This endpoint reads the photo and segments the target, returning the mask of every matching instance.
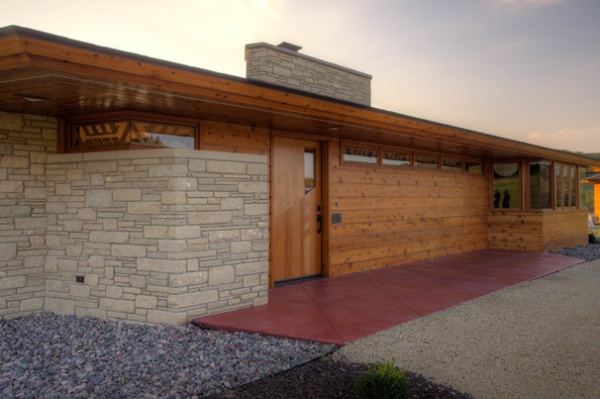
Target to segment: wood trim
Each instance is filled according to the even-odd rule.
[[[254,109],[289,117],[323,121],[341,126],[341,136],[344,126],[361,128],[367,131],[376,131],[411,136],[463,145],[468,147],[513,154],[525,157],[530,156],[555,159],[568,163],[600,166],[600,162],[576,155],[492,136],[481,133],[390,112],[348,104],[279,88],[255,84],[241,79],[144,57],[74,41],[26,29],[11,27],[0,31],[8,49],[0,49],[0,64],[6,72],[15,71],[15,67],[9,60],[15,57],[15,51],[28,55],[26,64],[23,58],[18,64],[30,72],[23,72],[22,76],[35,77],[29,73],[37,69],[36,76],[58,76],[65,75],[114,84],[125,82],[130,85],[142,85],[149,90],[155,90],[173,95],[191,96],[196,100],[205,100],[227,105]]]

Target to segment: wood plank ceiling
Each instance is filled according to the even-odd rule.
[[[595,165],[585,158],[571,154],[367,107],[330,99],[293,90],[96,46],[24,28],[12,26],[0,29],[0,111],[27,113],[60,117],[118,111],[136,111],[206,120],[224,121],[274,129],[363,141],[377,145],[391,145],[480,158],[544,158],[582,165]]]

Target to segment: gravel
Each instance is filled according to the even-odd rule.
[[[416,398],[594,398],[600,385],[600,245],[594,244],[562,250],[557,253],[591,261],[542,278],[505,289],[438,313],[415,320],[351,343],[337,351],[335,346],[242,333],[232,333],[204,330],[194,326],[150,326],[46,313],[9,320],[0,319],[0,398],[196,398],[204,397],[251,398],[353,398],[355,378],[366,370],[366,364],[391,361],[406,371]]]
[[[48,312],[32,316],[0,321],[0,398],[184,398],[202,397],[297,366],[332,351],[336,346],[303,341],[265,337],[256,334],[232,333],[203,330],[193,325],[181,326],[150,326],[70,316],[59,316]]]
[[[539,279],[522,283],[451,308],[395,327],[351,343],[333,354],[333,359],[359,363],[394,361],[397,366],[421,374],[433,382],[448,385],[460,391],[469,393],[478,398],[558,398],[599,398],[600,380],[600,259],[586,262]],[[600,246],[591,245],[560,252],[579,256],[588,256]]]
[[[591,244],[573,247],[569,247],[558,251],[553,251],[553,253],[559,254],[563,255],[577,258],[585,260],[589,262],[600,258],[600,240],[595,240],[597,241]]]

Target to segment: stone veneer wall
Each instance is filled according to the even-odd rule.
[[[29,315],[43,310],[45,293],[45,279],[44,266],[46,253],[46,240],[45,235],[47,226],[46,209],[45,163],[49,152],[56,152],[56,122],[55,118],[0,112],[0,317],[12,317]]]
[[[276,46],[265,43],[246,44],[246,78],[254,80],[258,80],[343,100],[363,105],[370,106],[371,102],[371,75],[360,72],[301,54],[287,47],[285,43]]]
[[[174,149],[99,152],[74,154],[52,154],[56,145],[56,120],[27,115],[0,114],[5,122],[0,122],[2,153],[0,173],[12,178],[0,185],[0,199],[11,207],[0,215],[2,230],[16,230],[0,237],[0,316],[20,316],[43,310],[66,314],[152,323],[181,324],[194,317],[267,303],[268,271],[268,165],[266,156]],[[30,126],[38,126],[36,136],[39,143],[25,156],[23,147],[6,143],[5,137],[24,137]],[[6,120],[24,119],[24,128],[18,131],[18,123],[10,122],[9,131],[3,130]]]

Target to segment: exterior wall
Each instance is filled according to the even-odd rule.
[[[268,282],[268,160],[266,156],[174,149],[63,154],[55,154],[57,130],[56,120],[37,116],[0,113],[0,301],[0,317],[21,316],[44,310],[65,314],[85,315],[138,322],[179,324],[197,316],[237,309],[266,303]]]
[[[366,74],[300,54],[296,51],[281,46],[275,46],[264,43],[246,45],[246,75],[248,79],[258,80],[313,93],[352,102],[363,105],[370,106],[371,100],[371,90],[370,85],[372,77]]]
[[[570,210],[551,212],[532,212],[528,213],[514,212],[495,212],[488,217],[488,247],[494,249],[499,249],[533,251],[549,251],[571,246],[584,245],[588,242],[587,221],[587,210]]]
[[[200,124],[201,138],[201,148],[205,150],[260,155],[270,155],[270,131],[267,129],[220,122],[207,121]]]
[[[339,145],[331,145],[330,158],[332,160],[329,173],[330,189],[329,205],[330,213],[341,213],[343,223],[331,224],[329,240],[329,275],[338,275],[379,268],[472,251],[486,248],[487,185],[483,175],[468,176],[464,174],[454,173],[411,171],[402,171],[362,166],[339,165]]]
[[[48,152],[53,152],[56,147],[56,120],[40,116],[22,115],[0,112],[0,317],[12,317],[28,315],[42,310],[44,305],[44,269],[46,250],[46,216],[45,209],[47,196],[45,185],[44,165]]]
[[[179,324],[194,317],[267,303],[268,262],[268,169],[266,156],[258,156],[188,150],[161,150],[102,152],[50,156],[48,160],[48,221],[47,296],[45,309],[59,313],[153,323]],[[76,276],[84,276],[84,283],[76,283]]]

